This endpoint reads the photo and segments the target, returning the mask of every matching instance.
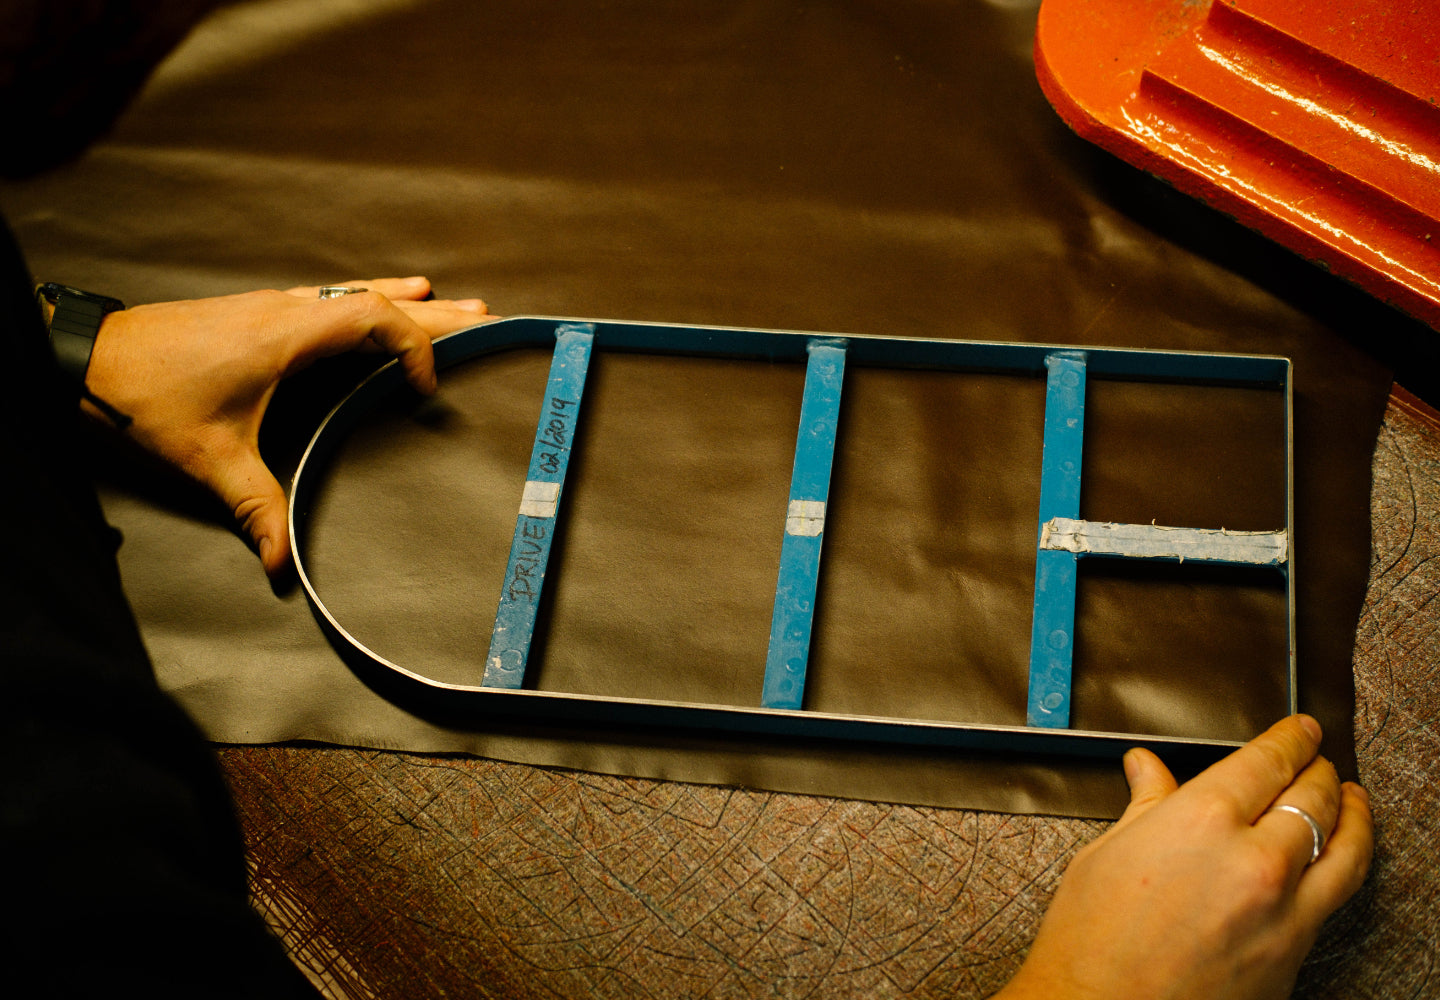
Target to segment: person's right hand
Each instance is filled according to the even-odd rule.
[[[1125,765],[1133,802],[1114,827],[1079,853],[1069,866],[1022,970],[997,997],[1003,1000],[1090,998],[1109,1000],[1280,998],[1290,996],[1300,966],[1324,920],[1357,890],[1365,878],[1374,848],[1368,795],[1358,784],[1340,782],[1331,763],[1318,756],[1320,726],[1307,715],[1285,720],[1181,787],[1155,755],[1138,748],[1127,754]],[[1301,816],[1271,808],[1284,803],[1309,813],[1328,836],[1322,852],[1312,865],[1313,833]]]

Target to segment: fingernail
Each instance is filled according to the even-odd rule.
[[[1127,783],[1133,786],[1139,775],[1139,764],[1137,752],[1133,748],[1125,753],[1122,760],[1123,768]]]
[[[1304,714],[1300,714],[1298,718],[1302,726],[1317,744],[1323,739],[1323,731],[1318,721],[1311,716]]]
[[[486,312],[488,307],[481,299],[467,299],[465,300],[458,300],[453,304],[458,308],[468,311],[480,313]]]

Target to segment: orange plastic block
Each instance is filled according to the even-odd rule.
[[[1435,327],[1440,327],[1440,28],[1431,4],[1376,0],[1044,0],[1034,42],[1038,79],[1047,97],[1074,131]]]

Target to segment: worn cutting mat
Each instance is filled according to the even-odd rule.
[[[328,995],[335,997],[508,997],[981,997],[1000,987],[1015,970],[1070,857],[1106,827],[1101,822],[912,807],[587,774],[470,758],[290,746],[225,748],[220,755],[237,797],[249,845],[257,903]],[[1440,426],[1423,407],[1397,395],[1390,402],[1375,454],[1372,497],[1373,563],[1354,659],[1357,691],[1355,730],[1361,776],[1375,799],[1379,847],[1369,884],[1333,920],[1302,974],[1299,997],[1408,998],[1440,996],[1440,931],[1435,917],[1440,876],[1440,725],[1440,628],[1430,607],[1440,590]]]

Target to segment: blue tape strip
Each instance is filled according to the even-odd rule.
[[[807,346],[808,360],[785,531],[783,538],[761,704],[767,708],[799,709],[802,705],[814,613],[825,518],[847,351],[843,341],[812,340]]]
[[[522,687],[545,574],[555,532],[556,517],[574,438],[594,337],[594,324],[563,324],[556,329],[556,342],[545,398],[538,425],[482,681],[484,687],[517,689]]]
[[[1029,675],[1027,725],[1049,728],[1068,728],[1069,722],[1076,591],[1077,557],[1073,552],[1039,549],[1040,535],[1046,522],[1053,518],[1079,518],[1086,373],[1086,355],[1082,352],[1054,352],[1045,358],[1048,370],[1035,581]]]

